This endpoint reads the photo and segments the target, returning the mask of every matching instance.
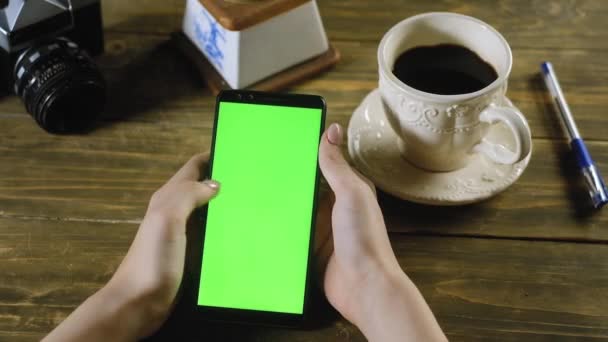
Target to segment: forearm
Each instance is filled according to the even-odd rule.
[[[400,269],[389,275],[379,278],[363,301],[363,306],[367,309],[362,311],[361,323],[359,327],[369,340],[386,342],[397,341],[448,341],[426,302],[418,290],[408,277]]]
[[[89,342],[102,341],[134,341],[138,339],[138,328],[141,324],[142,317],[134,313],[127,303],[120,298],[120,294],[106,286],[90,297],[73,312],[56,328],[47,336],[43,340],[44,342],[65,341],[85,341]]]

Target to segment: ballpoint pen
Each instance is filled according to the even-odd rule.
[[[542,62],[541,67],[544,80],[554,102],[562,122],[567,132],[571,148],[576,157],[579,168],[584,176],[585,182],[594,207],[599,208],[608,203],[608,191],[599,171],[595,165],[581,137],[558,81],[557,77],[550,62]]]

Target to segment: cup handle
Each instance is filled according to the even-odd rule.
[[[530,129],[526,120],[518,109],[514,107],[508,106],[502,106],[492,103],[480,114],[480,121],[491,125],[499,123],[504,123],[509,129],[514,137],[515,145],[514,152],[502,145],[495,143],[483,138],[481,142],[473,147],[472,151],[483,154],[496,163],[501,164],[514,164],[520,161],[530,153],[531,149],[531,136]],[[510,102],[507,98],[506,103]]]

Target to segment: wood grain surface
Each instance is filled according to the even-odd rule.
[[[587,244],[581,249],[579,243],[413,236],[393,234],[391,238],[401,265],[419,287],[452,340],[527,340],[533,338],[581,337],[591,338],[608,335],[608,266],[605,261],[608,245]],[[14,337],[36,339],[54,327],[76,306],[108,280],[124,255],[137,228],[137,223],[111,222],[96,222],[60,219],[50,220],[25,220],[17,218],[2,218],[0,222],[0,262],[3,271],[0,289],[0,339]],[[305,331],[241,328],[222,329],[212,326],[199,330],[200,340],[313,341],[319,340],[358,341],[362,339],[356,329],[344,321],[338,320],[311,331]]]
[[[330,71],[293,87],[288,91],[321,94],[328,102],[328,121],[347,125],[350,116],[366,94],[377,86],[376,48],[381,37],[394,23],[414,14],[431,11],[451,11],[475,16],[496,27],[513,48],[514,60],[508,95],[527,117],[534,135],[534,153],[530,165],[518,182],[502,194],[482,203],[455,208],[438,208],[408,203],[380,193],[379,198],[400,264],[419,287],[452,341],[587,341],[608,340],[608,211],[590,212],[585,193],[538,72],[540,61],[552,60],[578,124],[600,169],[608,176],[608,2],[593,0],[521,0],[475,1],[453,0],[423,1],[404,0],[318,0],[328,37],[342,54],[342,61]],[[11,95],[0,99],[0,341],[36,341],[46,334],[80,303],[107,282],[130,245],[151,194],[190,156],[209,147],[215,100],[194,69],[169,42],[170,34],[180,28],[184,3],[180,0],[103,1],[106,53],[98,61],[109,83],[109,101],[100,127],[88,135],[56,136],[44,133],[26,113],[19,99]],[[357,328],[337,317],[315,330],[299,331],[209,325],[186,340],[293,341],[364,341]],[[175,340],[166,333],[155,340]]]

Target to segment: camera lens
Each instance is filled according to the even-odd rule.
[[[22,98],[27,110],[41,127],[51,133],[80,133],[91,129],[101,113],[105,102],[105,83],[101,74],[88,54],[74,43],[64,38],[57,38],[33,46],[22,53],[16,62],[14,70],[15,88],[16,94]]]

